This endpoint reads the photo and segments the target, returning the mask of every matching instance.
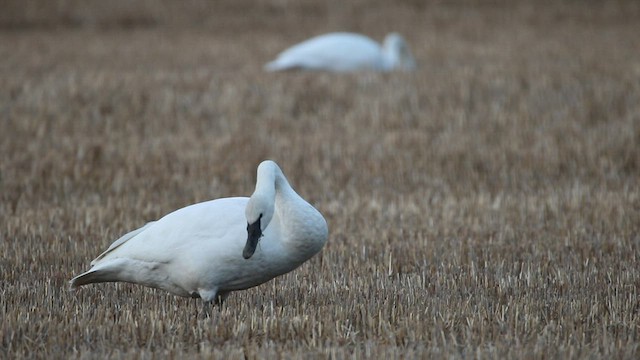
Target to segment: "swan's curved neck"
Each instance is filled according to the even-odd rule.
[[[317,252],[322,246],[326,240],[328,230],[324,219],[318,211],[295,192],[278,166],[273,161],[265,161],[259,165],[256,185],[256,189],[249,202],[248,206],[253,208],[249,212],[257,218],[256,213],[264,214],[262,225],[265,231],[269,230],[270,225],[275,226],[273,230],[272,245],[281,250],[271,255],[286,257],[293,263],[301,263]]]
[[[395,45],[387,43],[385,43],[383,48],[384,60],[384,66],[385,70],[391,70],[399,66],[401,61],[401,55],[399,51]]]
[[[279,213],[288,212],[287,217],[290,217],[297,212],[290,212],[287,210],[300,206],[300,204],[305,202],[292,188],[278,165],[271,161],[265,161],[258,166],[256,187],[251,199],[250,203],[261,204],[256,207],[264,211],[254,211],[252,212],[256,217],[258,212],[264,213],[265,218],[263,219],[265,227],[270,222],[273,216],[278,217]]]
[[[276,173],[273,168],[269,167],[270,168],[262,167],[262,166],[258,168],[255,191],[254,192],[254,196],[258,194],[267,198],[272,201],[275,197],[275,189]]]
[[[416,67],[415,61],[404,40],[398,34],[389,34],[385,39],[383,46],[384,67],[388,70],[399,69],[408,70],[412,70]]]
[[[259,165],[255,190],[254,194],[260,194],[275,202],[277,193],[283,194],[288,194],[292,193],[297,195],[288,182],[280,168],[274,163],[270,162],[266,162]]]

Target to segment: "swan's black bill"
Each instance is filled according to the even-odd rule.
[[[247,225],[247,230],[248,236],[246,244],[243,251],[243,258],[248,259],[253,255],[255,251],[260,238],[262,237],[262,232],[260,222],[262,215],[253,223]]]

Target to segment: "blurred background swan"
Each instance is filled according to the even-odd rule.
[[[397,33],[391,33],[386,36],[382,45],[364,35],[354,33],[336,32],[317,36],[290,47],[279,54],[275,60],[264,65],[267,71],[278,71],[298,69],[336,72],[373,71],[412,70],[416,68],[415,60],[405,40]]]

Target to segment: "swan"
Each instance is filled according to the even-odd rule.
[[[373,40],[361,34],[339,32],[316,36],[293,46],[280,53],[275,60],[264,65],[267,71],[278,71],[295,69],[318,70],[337,72],[347,72],[364,70],[387,71],[398,69],[411,70],[415,69],[416,64],[407,44],[400,34],[392,33],[387,35],[382,46]]]
[[[91,262],[91,269],[70,280],[71,290],[91,283],[112,282],[128,282],[161,289],[178,296],[201,298],[206,306],[211,303],[221,304],[230,292],[254,287],[295,269],[321,250],[328,239],[328,226],[321,213],[296,193],[277,164],[267,159],[258,165],[255,190],[250,198],[242,197],[221,198],[184,207],[126,234],[111,244],[108,249]]]

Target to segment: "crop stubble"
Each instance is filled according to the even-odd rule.
[[[209,357],[402,357],[637,357],[639,353],[640,109],[640,52],[638,7],[625,3],[601,9],[597,4],[483,6],[472,1],[459,6],[434,3],[377,4],[379,11],[359,12],[360,1],[343,8],[354,20],[308,0],[294,7],[293,15],[263,1],[249,15],[208,20],[192,25],[170,22],[163,11],[126,19],[86,12],[44,22],[36,9],[0,30],[0,110],[2,115],[0,178],[0,254],[0,354],[4,357]],[[324,213],[330,226],[330,241],[321,254],[294,272],[259,287],[231,295],[223,308],[203,320],[199,302],[128,284],[103,284],[68,293],[66,282],[120,234],[187,204],[219,197],[251,194],[257,162],[266,158],[277,159],[296,190]],[[421,66],[417,73],[336,75],[298,73],[266,74],[260,66],[291,42],[336,26],[365,32],[385,17],[384,29],[404,32]],[[318,10],[318,17],[303,18],[309,8]],[[263,18],[269,14],[281,22],[277,26]],[[297,25],[306,32],[284,31]],[[93,18],[88,26],[78,19]]]

